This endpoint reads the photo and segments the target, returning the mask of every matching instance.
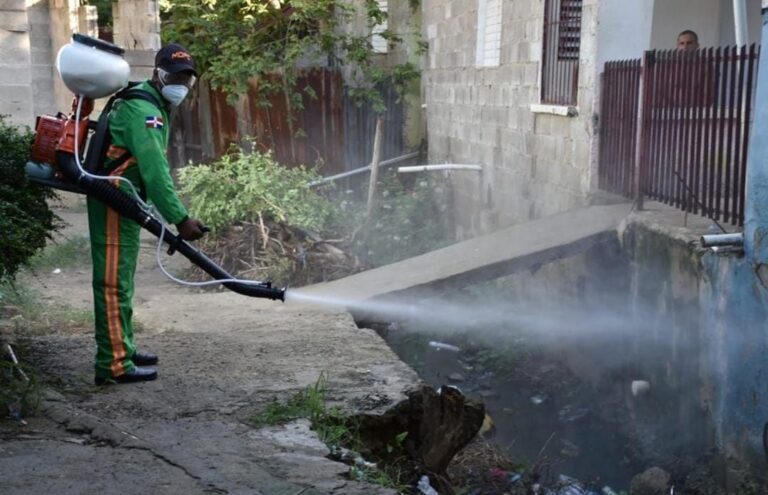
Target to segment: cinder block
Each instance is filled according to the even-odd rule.
[[[36,81],[53,81],[55,77],[58,77],[55,70],[54,66],[49,64],[50,65],[32,65],[29,67],[32,79]]]
[[[12,10],[6,10],[4,11],[0,11],[0,29],[12,32],[25,33],[29,30],[29,24],[27,14],[25,10],[20,11]]]
[[[30,65],[37,66],[50,65],[55,62],[55,55],[50,46],[42,48],[35,48],[33,47],[30,51]]]
[[[137,68],[142,67],[153,68],[156,51],[152,50],[126,50],[124,57],[131,67],[135,67]]]
[[[29,66],[25,64],[23,65],[0,64],[0,87],[12,86],[28,86],[31,82],[31,76]]]
[[[4,86],[0,88],[0,115],[10,115],[13,122],[29,125],[33,124],[31,87],[27,86]]]
[[[47,8],[42,8],[37,7],[27,9],[27,13],[28,21],[31,25],[37,24],[50,25],[50,16]]]
[[[0,31],[0,63],[15,65],[29,64],[30,56],[29,36],[25,33],[16,33]]]
[[[27,6],[26,5],[26,0],[0,0],[0,15],[5,15],[5,11],[25,11]]]
[[[47,47],[50,49],[51,44],[50,25],[42,23],[34,23],[29,25],[30,47]]]

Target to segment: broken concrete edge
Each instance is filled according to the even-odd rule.
[[[68,404],[64,396],[51,389],[45,389],[42,394],[39,410],[41,414],[61,426],[68,432],[89,435],[94,441],[102,442],[115,447],[149,449],[150,445],[140,439],[134,435],[119,428],[91,414],[79,410]]]
[[[626,248],[626,243],[629,236],[638,231],[644,231],[648,233],[661,236],[669,240],[673,244],[688,250],[697,258],[703,256],[709,250],[702,247],[699,241],[701,234],[690,228],[662,224],[652,217],[645,216],[641,213],[633,212],[622,221],[617,230],[618,238],[624,248]]]
[[[406,398],[381,411],[348,412],[348,418],[358,425],[363,446],[362,455],[374,455],[379,462],[387,462],[388,449],[398,435],[408,432],[403,446],[419,476],[427,474],[434,485],[440,487],[440,493],[451,494],[453,490],[445,471],[452,458],[477,436],[485,416],[485,407],[481,401],[468,399],[453,387],[447,386],[437,390],[424,384],[404,391]],[[103,443],[116,448],[145,450],[164,462],[183,470],[190,476],[201,481],[199,477],[160,452],[156,446],[117,426],[71,405],[65,396],[51,389],[44,389],[39,408],[41,414],[71,433],[88,436],[93,443]],[[340,466],[355,466],[349,460],[335,458],[330,449],[321,442],[307,419],[299,419],[283,424],[254,428],[254,435],[272,438],[276,446],[288,451],[301,444],[314,446],[311,454]],[[290,437],[291,430],[293,436],[304,435],[304,439],[287,438],[280,440],[281,436]],[[276,457],[280,453],[276,450],[271,457]],[[340,470],[328,468],[336,473]],[[262,460],[269,460],[269,455]]]
[[[448,495],[455,493],[446,471],[448,466],[458,452],[468,445],[478,434],[485,418],[485,404],[481,401],[467,398],[455,387],[443,386],[436,390],[426,384],[410,392],[407,399],[398,403],[382,415],[361,414],[353,418],[359,436],[364,448],[363,454],[385,464],[395,464],[407,454],[411,479],[417,480],[426,474],[441,494]]]

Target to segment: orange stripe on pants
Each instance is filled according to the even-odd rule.
[[[107,322],[113,353],[113,360],[111,366],[113,376],[118,376],[124,373],[122,362],[126,355],[123,343],[123,330],[120,318],[120,313],[118,293],[119,243],[119,214],[110,208],[107,212],[106,245],[106,250],[105,299],[107,314]]]
[[[126,352],[124,344],[124,333],[120,316],[120,307],[118,294],[120,253],[120,237],[119,233],[120,225],[120,215],[113,209],[107,207],[106,246],[105,301],[107,310],[107,320],[109,335],[113,353],[113,360],[110,368],[114,377],[125,373],[122,362],[126,356]],[[134,160],[130,160],[110,174],[116,176],[121,176],[125,170]],[[113,185],[119,187],[119,180],[112,180]]]

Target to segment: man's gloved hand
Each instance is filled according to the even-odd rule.
[[[179,234],[185,241],[193,241],[199,239],[209,230],[203,223],[196,219],[188,217],[176,226],[177,227]]]

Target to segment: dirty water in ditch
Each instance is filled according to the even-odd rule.
[[[521,471],[535,469],[554,480],[562,475],[578,479],[600,490],[606,485],[617,491],[628,489],[631,477],[644,469],[636,457],[630,439],[621,433],[620,419],[623,408],[621,393],[607,396],[573,376],[564,363],[541,348],[529,348],[520,340],[517,351],[506,345],[498,348],[476,343],[462,334],[437,340],[437,336],[411,332],[396,325],[390,325],[385,333],[387,341],[400,358],[413,367],[426,382],[434,386],[454,385],[469,397],[483,400],[494,426],[487,436],[508,453],[513,461],[522,465]]]
[[[430,294],[429,310],[416,317],[378,319],[357,315],[358,323],[376,329],[402,360],[414,368],[425,382],[436,387],[453,384],[469,397],[483,400],[494,426],[486,437],[502,449],[519,468],[506,476],[539,474],[543,483],[573,478],[593,493],[628,493],[632,478],[652,467],[660,467],[669,472],[676,493],[719,493],[708,465],[705,418],[681,390],[695,389],[682,379],[669,380],[668,376],[684,376],[691,365],[687,360],[669,361],[672,352],[666,339],[657,336],[673,332],[669,321],[651,316],[652,307],[638,308],[639,302],[630,300],[628,287],[619,278],[604,272],[600,280],[613,282],[593,284],[576,279],[565,281],[566,290],[555,294],[545,282],[536,287],[526,278],[522,289],[505,291],[502,283],[490,283],[451,293]],[[651,393],[632,393],[632,382],[650,379]],[[686,410],[683,431],[677,417]],[[410,304],[423,299],[418,295],[409,295]],[[646,317],[630,318],[632,311]]]

